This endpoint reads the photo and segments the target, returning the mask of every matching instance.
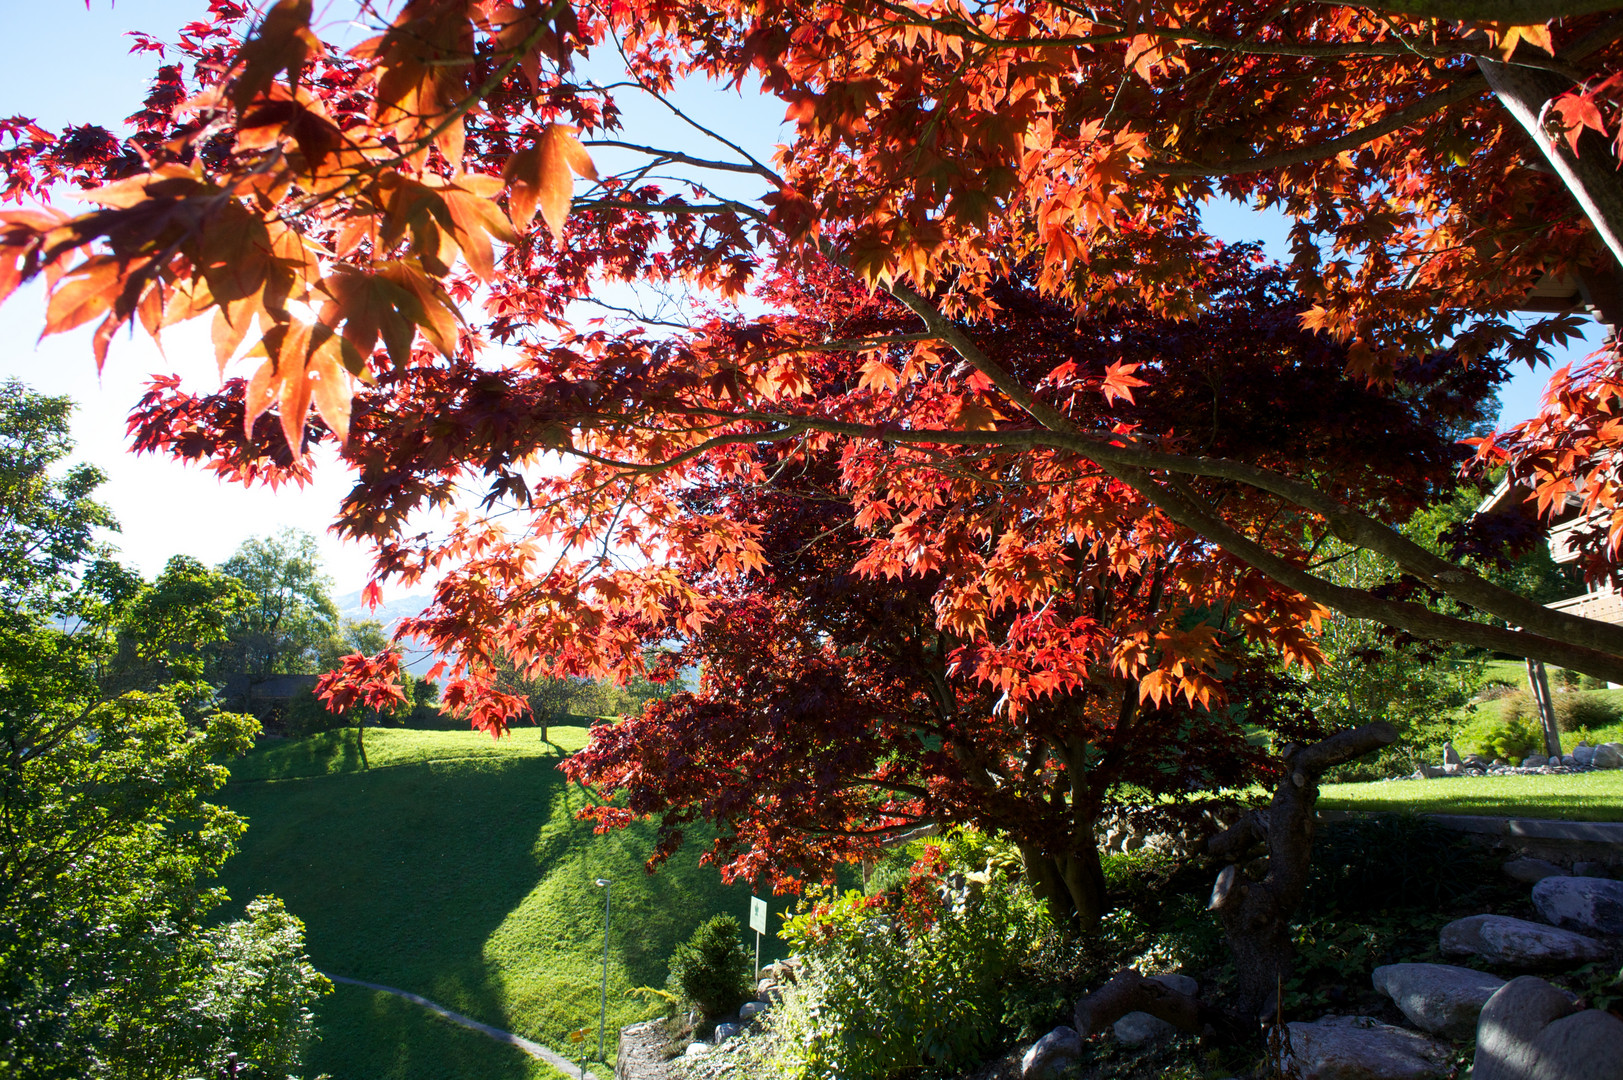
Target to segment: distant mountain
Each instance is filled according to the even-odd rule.
[[[397,623],[420,613],[428,607],[432,598],[426,593],[397,598],[370,609],[363,603],[361,590],[335,598],[341,620],[347,623],[374,620],[382,624],[387,632],[393,633]],[[406,670],[416,676],[423,676],[440,658],[412,638],[403,642]]]

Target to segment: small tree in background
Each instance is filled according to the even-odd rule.
[[[352,714],[355,718],[356,741],[363,768],[368,767],[364,743],[364,724],[368,711],[379,717],[411,701],[401,686],[400,654],[386,650],[374,656],[353,654],[344,658],[339,669],[321,676],[317,684],[317,694],[334,714]]]
[[[670,959],[670,977],[673,990],[707,1022],[735,1012],[749,996],[750,988],[751,960],[742,943],[742,927],[732,915],[718,915],[701,925],[687,942],[677,948]]]

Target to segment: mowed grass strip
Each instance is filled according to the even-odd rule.
[[[595,1053],[599,1003],[604,895],[594,878],[613,880],[613,915],[609,946],[608,1033],[658,1011],[635,987],[664,987],[670,951],[711,915],[726,912],[746,921],[748,888],[723,885],[715,868],[698,864],[709,834],[692,829],[692,843],[653,877],[644,872],[654,829],[646,824],[602,835],[574,815],[594,799],[557,770],[566,748],[584,745],[586,730],[553,727],[549,747],[532,728],[500,742],[474,733],[369,729],[365,737],[371,769],[362,770],[344,741],[352,732],[265,745],[237,765],[224,801],[250,821],[240,852],[222,878],[236,908],[259,893],[274,892],[306,923],[309,954],[323,971],[408,990],[454,1010],[570,1054],[570,1033],[588,1027]],[[390,1028],[354,1051],[357,1060],[394,1061]],[[349,1033],[357,1006],[340,999],[322,1013],[342,1018]],[[335,1078],[371,1080],[374,1068],[326,1068]],[[323,1019],[323,1039],[357,1037],[332,1031]],[[762,962],[777,954],[768,941]]]
[[[230,763],[233,782],[274,781],[361,772],[402,766],[471,759],[505,761],[527,757],[557,759],[561,753],[573,753],[586,745],[588,730],[582,727],[554,727],[548,731],[550,742],[542,740],[537,728],[521,726],[499,740],[480,732],[367,728],[364,738],[367,768],[363,768],[360,749],[352,727],[298,739],[268,740],[242,759]]]
[[[1623,770],[1607,770],[1581,774],[1462,777],[1323,785],[1319,802],[1321,809],[1364,811],[1412,811],[1418,813],[1478,815],[1581,821],[1623,821]]]

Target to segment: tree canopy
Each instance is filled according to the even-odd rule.
[[[334,650],[331,640],[340,639],[339,616],[331,595],[331,582],[321,570],[319,552],[314,536],[286,528],[273,537],[248,539],[219,569],[245,587],[253,601],[237,610],[228,629],[229,653],[221,659],[229,672],[259,679],[286,673],[314,673]],[[363,644],[372,640],[364,634],[354,640]]]
[[[1445,371],[1486,384],[1578,329],[1572,310],[1521,323],[1530,292],[1572,290],[1603,313],[1616,311],[1618,238],[1619,19],[1586,5],[1526,16],[1511,2],[1395,12],[1347,4],[1061,3],[613,3],[412,0],[378,18],[377,35],[346,51],[324,44],[308,0],[279,0],[260,16],[216,0],[174,43],[142,40],[164,63],[129,137],[8,122],[7,192],[30,206],[6,213],[0,233],[0,295],[41,274],[52,283],[47,333],[94,323],[98,364],[116,328],[209,317],[222,370],[248,365],[214,392],[158,378],[131,418],[137,443],[251,482],[302,478],[310,445],[335,440],[358,479],[339,524],[379,543],[379,578],[441,573],[435,608],[406,629],[461,657],[446,700],[496,730],[519,706],[495,687],[496,657],[549,658],[559,674],[639,671],[648,629],[679,638],[706,624],[710,602],[665,564],[671,550],[698,552],[719,574],[762,568],[758,526],[730,512],[699,512],[684,487],[708,475],[765,482],[757,448],[780,443],[791,461],[835,452],[867,574],[927,575],[945,558],[927,522],[944,506],[973,519],[956,474],[979,470],[1015,500],[1032,477],[1075,477],[1078,496],[991,549],[971,527],[975,574],[944,579],[931,604],[942,630],[980,634],[996,612],[1045,613],[1066,545],[1100,543],[1125,498],[1160,544],[1212,545],[1281,589],[1266,631],[1287,656],[1312,661],[1311,631],[1325,606],[1423,636],[1523,654],[1623,679],[1623,630],[1555,611],[1405,537],[1397,526],[1437,488],[1433,473],[1399,462],[1350,476],[1297,445],[1223,439],[1188,412],[1141,419],[1134,395],[1273,318],[1231,310],[1229,325],[1197,337],[1175,329],[1222,307],[1234,258],[1200,228],[1200,207],[1220,192],[1292,217],[1291,329],[1341,349],[1348,386],[1367,381],[1400,408]],[[1602,514],[1590,573],[1609,573],[1623,529],[1612,475],[1616,357],[1561,375],[1545,414],[1507,436],[1473,435],[1482,461],[1504,457],[1544,510],[1572,495]],[[795,132],[770,162],[682,111],[670,94],[683,78],[760,88],[784,103]],[[1081,349],[993,347],[1012,296],[1030,292],[1065,322],[1133,311],[1159,335],[1097,336]],[[845,274],[902,313],[880,332],[782,310],[785,282]],[[615,313],[610,283],[710,295],[675,317],[583,324],[577,304]],[[1396,580],[1362,589],[1323,573],[1316,556],[1329,537],[1388,559]],[[624,131],[621,98],[638,92],[662,105],[685,136]],[[481,486],[485,512],[464,511],[444,537],[412,532],[414,514],[453,507],[467,481]],[[1200,697],[1212,674],[1197,651],[1161,689]],[[1331,378],[1255,406],[1260,416],[1342,392]],[[37,202],[71,184],[97,208],[76,217]],[[610,174],[594,164],[614,153],[636,159]],[[1134,662],[1161,671],[1178,646]],[[544,465],[553,453],[577,463],[565,476]],[[747,291],[768,310],[727,306]]]
[[[0,432],[29,431],[28,440],[0,440],[0,477],[31,477],[0,492],[0,515],[28,526],[19,561],[0,566],[0,728],[0,1067],[19,1078],[181,1077],[219,1072],[236,1055],[244,1077],[283,1078],[296,1070],[310,1026],[309,1006],[326,983],[303,956],[302,925],[270,897],[252,903],[247,918],[208,928],[224,894],[210,884],[245,825],[240,817],[207,801],[228,779],[223,759],[246,751],[258,726],[251,717],[214,710],[212,688],[202,680],[202,650],[221,639],[229,611],[245,599],[239,585],[187,558],[175,558],[151,584],[103,559],[103,547],[89,526],[107,521],[92,497],[98,476],[86,467],[34,472],[47,458],[68,456],[67,401],[32,393],[13,382],[0,398]]]

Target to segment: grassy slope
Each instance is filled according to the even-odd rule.
[[[361,772],[350,732],[263,746],[237,765],[224,801],[251,821],[241,853],[229,866],[223,882],[238,903],[260,892],[275,892],[306,922],[310,955],[322,970],[415,991],[452,1009],[564,1050],[570,1031],[590,1026],[594,1051],[599,1001],[603,894],[592,879],[612,877],[614,910],[609,969],[609,1030],[649,1014],[649,1005],[626,992],[640,986],[663,987],[670,950],[713,913],[729,912],[746,921],[748,889],[728,886],[689,849],[651,878],[642,871],[653,829],[643,826],[599,837],[573,816],[589,799],[555,769],[564,751],[584,745],[583,728],[552,728],[553,747],[528,730],[498,744],[469,732],[370,730],[365,738],[371,768]],[[310,1065],[339,1079],[461,1077],[438,1066],[390,1072],[405,1054],[410,1007],[364,1003],[365,991],[343,991],[322,1008],[324,1041]],[[494,1058],[484,1074],[495,1078],[526,1074],[501,1072]],[[384,1018],[374,1025],[359,1022],[367,1009]]]
[[[1623,821],[1623,769],[1582,774],[1455,778],[1332,785],[1323,786],[1319,807],[1336,810],[1410,810],[1421,813],[1473,814],[1592,821]]]

